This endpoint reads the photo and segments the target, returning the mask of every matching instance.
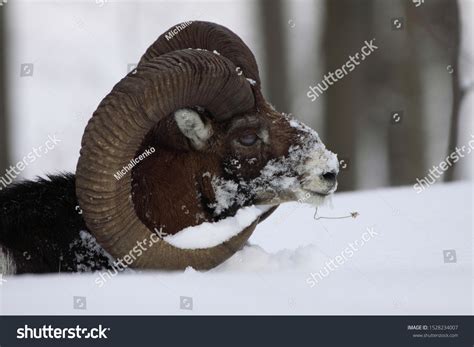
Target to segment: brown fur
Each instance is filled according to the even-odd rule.
[[[199,151],[194,149],[178,128],[172,114],[159,122],[153,130],[148,133],[137,154],[141,153],[152,145],[157,151],[134,168],[132,192],[136,212],[142,222],[151,230],[163,228],[163,233],[174,234],[188,226],[194,226],[206,221],[214,221],[234,214],[239,206],[235,206],[219,215],[215,215],[209,205],[215,201],[214,191],[211,185],[211,176],[220,177],[237,182],[249,180],[258,177],[262,168],[272,159],[287,155],[290,146],[297,143],[297,130],[289,126],[288,122],[279,114],[264,103],[260,108],[243,115],[236,116],[225,122],[220,123],[212,120],[212,115],[204,113],[203,116],[212,122],[214,132],[206,149]],[[263,130],[268,132],[268,142],[259,141],[258,145],[248,147],[237,145],[234,141],[247,132],[258,132]],[[252,192],[248,192],[248,200],[244,205],[252,205]],[[236,121],[240,125],[235,129]],[[249,162],[252,157],[257,159]]]

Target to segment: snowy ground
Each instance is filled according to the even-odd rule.
[[[244,249],[218,268],[206,273],[200,273],[190,269],[183,273],[123,273],[110,280],[100,289],[95,283],[96,274],[7,277],[1,286],[0,314],[7,314],[229,314],[461,314],[472,314],[472,285],[473,183],[466,182],[434,186],[418,195],[411,187],[334,195],[334,208],[320,208],[319,216],[337,216],[356,211],[361,215],[355,219],[314,221],[312,208],[296,203],[280,207],[270,218],[259,226],[251,239],[252,246]],[[346,255],[344,262],[328,272],[324,270],[326,262],[345,251]],[[311,272],[315,274],[321,270],[325,276],[311,287],[308,278]],[[346,249],[357,240],[357,250],[349,257]],[[456,263],[444,263],[453,259],[453,253],[443,254],[447,250],[455,250]],[[82,308],[85,301],[86,309],[74,309],[74,299]],[[368,237],[367,228],[372,229],[372,236]],[[367,241],[361,246],[363,236]]]

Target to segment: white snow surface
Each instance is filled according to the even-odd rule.
[[[235,216],[226,218],[214,223],[209,222],[203,223],[197,226],[185,228],[174,235],[169,235],[163,238],[165,241],[178,248],[185,249],[200,249],[214,247],[230,239],[238,234],[255,221],[261,215],[271,207],[248,206],[238,210]]]
[[[472,314],[473,276],[472,248],[473,220],[473,182],[436,184],[420,194],[408,187],[349,193],[336,193],[333,199],[333,209],[319,207],[318,216],[343,216],[355,211],[361,215],[357,218],[313,220],[314,208],[300,203],[284,204],[258,227],[250,239],[251,244],[212,271],[200,272],[189,268],[185,271],[171,272],[124,272],[110,279],[100,289],[95,282],[98,274],[73,274],[6,276],[0,288],[0,314],[58,314],[92,315],[107,314],[183,315],[216,314],[257,314],[272,315],[287,314],[322,315],[345,314],[354,315],[379,314],[438,315]],[[341,264],[338,265],[313,287],[308,283],[311,273],[316,274],[357,240],[361,240],[369,228],[376,234]],[[74,310],[73,296],[86,296],[87,310]],[[180,310],[180,296],[193,297],[193,310]],[[445,262],[445,251],[454,252],[457,262]]]

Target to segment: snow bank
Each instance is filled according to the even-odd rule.
[[[465,315],[472,314],[472,247],[473,221],[472,182],[465,183],[437,184],[417,195],[412,187],[351,193],[336,194],[333,200],[334,208],[319,208],[319,216],[341,216],[357,210],[361,215],[355,219],[325,220],[313,220],[314,208],[298,203],[283,204],[267,219],[259,225],[250,239],[251,246],[244,248],[218,267],[208,272],[201,272],[189,269],[183,272],[136,272],[120,273],[100,289],[94,282],[98,274],[68,274],[8,277],[0,288],[0,314],[82,314],[86,315],[109,314],[270,314],[368,314]],[[351,245],[360,240],[370,227],[376,234],[345,259],[342,265],[335,260]],[[86,296],[87,310],[74,310],[73,296]],[[194,310],[180,310],[180,296],[192,297]],[[311,287],[311,273],[319,280]],[[333,259],[336,266],[328,264]]]
[[[325,259],[324,255],[318,250],[318,247],[311,245],[299,247],[294,250],[285,249],[272,253],[266,251],[261,247],[257,245],[249,245],[240,251],[234,256],[226,262],[211,271],[217,273],[232,271],[244,272],[263,271],[276,271],[313,270],[313,264],[322,263]]]

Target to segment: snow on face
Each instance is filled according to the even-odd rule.
[[[290,157],[293,155],[292,152],[297,152],[297,156],[294,156],[293,160],[299,160],[297,164],[297,171],[301,174],[311,175],[309,177],[315,177],[327,172],[333,172],[338,173],[339,169],[339,165],[337,155],[326,149],[326,146],[322,142],[317,132],[303,123],[293,118],[289,118],[288,120],[291,127],[296,128],[301,133],[300,138],[303,145],[294,147],[290,149]]]
[[[297,129],[303,134],[301,140],[302,146],[290,149],[290,161],[296,166],[296,170],[302,179],[298,188],[308,191],[318,192],[324,188],[325,182],[321,179],[321,175],[328,172],[332,172],[336,174],[339,172],[339,162],[336,154],[326,149],[325,145],[321,141],[316,131],[295,119],[289,119],[290,126]],[[328,193],[334,192],[337,188],[336,184]],[[296,156],[291,152],[297,152]]]
[[[294,200],[315,205],[321,205],[325,200],[323,195],[334,192],[337,186],[328,191],[327,184],[320,176],[327,172],[338,173],[339,169],[337,156],[326,148],[315,131],[304,124],[289,116],[284,115],[290,126],[298,130],[298,143],[290,147],[287,156],[270,160],[261,171],[258,177],[250,181],[243,181],[237,182],[219,177],[213,177],[211,183],[214,190],[216,202],[208,206],[214,209],[216,216],[232,206],[243,206],[249,199],[249,194],[254,194],[258,197],[264,195],[265,203],[274,204]]]

